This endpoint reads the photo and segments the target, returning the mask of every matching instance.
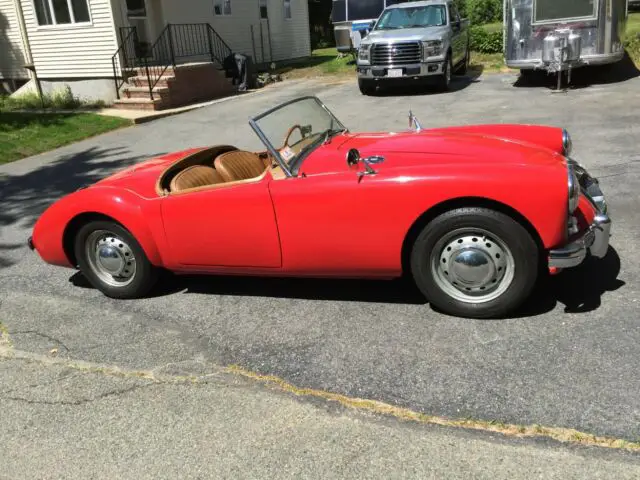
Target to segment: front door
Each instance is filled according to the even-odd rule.
[[[257,181],[169,195],[162,202],[162,214],[166,237],[171,253],[171,263],[184,266],[277,268],[281,266],[280,246],[274,211],[268,187],[271,176],[267,174]]]
[[[142,57],[148,55],[149,49],[153,42],[153,34],[151,26],[149,12],[147,6],[148,1],[144,0],[123,0],[126,20],[129,28],[135,28],[137,37],[135,57]]]

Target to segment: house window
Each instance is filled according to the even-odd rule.
[[[214,11],[215,15],[231,15],[231,0],[214,0]]]
[[[34,0],[34,5],[36,13],[36,17],[39,25],[59,25],[79,23],[86,23],[90,22],[90,15],[87,0]]]
[[[259,0],[259,4],[260,16],[261,19],[266,19],[268,18],[267,5],[267,0]]]
[[[284,18],[286,19],[290,19],[292,18],[291,9],[291,0],[283,0],[284,4]]]

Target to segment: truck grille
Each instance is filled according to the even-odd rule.
[[[421,46],[419,42],[400,42],[389,44],[380,43],[372,45],[371,54],[371,65],[402,65],[418,63],[421,61]]]

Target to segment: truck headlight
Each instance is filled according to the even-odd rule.
[[[565,156],[569,156],[571,154],[572,150],[572,140],[570,135],[566,129],[563,129],[562,134],[563,155]]]
[[[571,214],[577,209],[579,202],[581,191],[581,189],[578,177],[573,167],[570,163],[567,163],[568,181],[568,204],[569,214]]]
[[[423,48],[423,59],[426,60],[431,57],[440,56],[442,49],[442,41],[437,40],[435,41],[426,41],[422,42]]]
[[[359,47],[358,54],[358,60],[369,63],[370,59],[370,51],[371,45],[362,45]]]

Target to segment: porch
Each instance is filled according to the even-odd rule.
[[[225,63],[232,53],[231,49],[209,23],[174,24],[168,23],[153,42],[149,42],[146,36],[141,35],[137,26],[119,27],[120,46],[112,58],[114,84],[117,99],[113,105],[117,108],[124,108],[146,110],[159,110],[177,107],[200,101],[209,100],[230,95],[237,92],[229,66],[225,70]]]

